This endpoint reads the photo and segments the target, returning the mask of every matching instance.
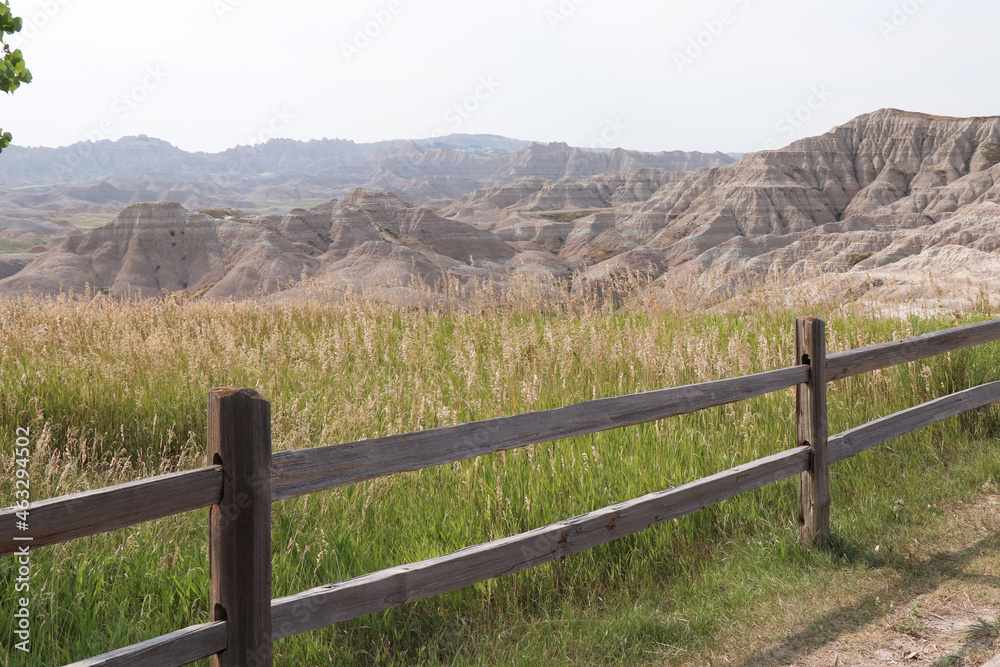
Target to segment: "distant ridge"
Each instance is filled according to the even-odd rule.
[[[495,231],[501,238],[533,243],[557,254],[563,261],[586,266],[586,275],[598,278],[628,269],[654,274],[662,285],[683,285],[722,300],[737,287],[776,273],[807,278],[835,274],[862,282],[861,291],[893,293],[900,300],[925,293],[917,285],[931,276],[949,298],[971,290],[980,301],[1000,292],[1000,117],[952,118],[884,108],[856,118],[820,136],[801,139],[784,148],[747,154],[732,164],[694,172],[669,174],[647,171],[554,182],[525,179],[468,194],[438,211],[441,215]],[[580,216],[545,216],[536,212],[557,209],[581,209]]]
[[[652,167],[673,171],[716,166],[734,161],[724,153],[612,151],[595,151],[556,143],[544,144],[492,135],[453,134],[431,139],[383,141],[365,144],[341,139],[310,140],[273,139],[255,146],[240,146],[217,153],[187,152],[162,140],[141,135],[112,141],[80,142],[61,148],[9,147],[0,158],[0,189],[108,183],[132,191],[139,185],[163,191],[210,182],[230,198],[252,194],[254,188],[293,182],[315,199],[343,196],[356,187],[386,187],[415,202],[460,196],[478,187],[492,187],[522,175],[536,175],[548,178],[585,177],[611,170]]]
[[[802,139],[782,149],[745,154],[739,161],[706,168],[693,167],[705,154],[584,151],[561,143],[536,144],[485,157],[449,148],[424,149],[410,141],[376,157],[340,163],[320,177],[269,181],[262,175],[233,182],[255,185],[244,197],[301,197],[321,190],[319,179],[346,184],[360,177],[373,184],[278,215],[256,216],[215,207],[194,213],[204,196],[197,181],[179,181],[164,194],[154,180],[128,187],[112,182],[7,191],[7,201],[21,206],[74,206],[84,210],[106,210],[125,200],[134,203],[106,227],[51,243],[47,252],[30,244],[49,228],[4,211],[0,223],[16,229],[26,252],[7,261],[3,274],[28,266],[0,281],[0,294],[50,293],[66,287],[101,286],[111,294],[157,294],[162,289],[223,298],[280,290],[287,279],[308,275],[355,287],[387,280],[403,287],[414,279],[503,280],[516,273],[595,281],[625,271],[651,275],[667,294],[689,294],[708,303],[732,298],[744,286],[778,273],[796,281],[796,291],[838,289],[836,298],[926,299],[934,307],[969,291],[981,306],[1000,304],[1000,131],[1000,117],[946,118],[886,108],[854,119],[819,136]],[[281,141],[264,145],[273,169],[290,169],[299,152],[320,149]],[[151,151],[177,151],[147,139]],[[123,149],[142,152],[142,145],[127,142]],[[348,142],[344,150],[370,150]],[[139,203],[159,196],[158,204]]]

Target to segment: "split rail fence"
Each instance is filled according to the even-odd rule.
[[[213,388],[208,396],[208,454],[206,467],[30,503],[31,548],[38,548],[202,508],[209,507],[210,621],[74,663],[78,666],[178,666],[211,656],[213,666],[261,667],[273,664],[272,642],[525,569],[634,533],[798,474],[800,538],[806,545],[823,546],[829,536],[829,465],[954,415],[1000,401],[1000,380],[954,393],[828,437],[826,387],[828,382],[969,347],[1000,340],[1000,319],[826,356],[824,321],[812,317],[796,319],[796,366],[746,376],[583,402],[560,408],[319,448],[271,453],[270,404],[253,389]],[[439,465],[542,442],[658,420],[752,398],[796,386],[797,447],[704,478],[506,538],[415,563],[398,566],[271,600],[271,502],[389,475]],[[0,556],[16,552],[15,507],[0,510]]]

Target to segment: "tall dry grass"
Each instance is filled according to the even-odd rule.
[[[312,447],[565,405],[574,402],[757,372],[792,364],[794,316],[812,313],[827,318],[831,352],[954,326],[956,317],[887,319],[857,314],[844,302],[814,305],[811,313],[776,306],[767,294],[741,300],[740,310],[709,312],[672,308],[632,277],[608,287],[530,283],[474,287],[451,284],[442,291],[410,289],[400,304],[348,293],[334,298],[317,285],[288,300],[213,303],[179,299],[122,302],[100,297],[0,301],[0,427],[10,442],[17,425],[32,429],[31,484],[37,499],[204,464],[205,398],[211,386],[254,386],[272,402],[274,449]],[[277,504],[274,510],[274,592],[277,596],[494,539],[694,479],[793,446],[793,395],[790,391],[669,420],[524,449],[373,481]],[[280,643],[277,651],[284,664],[534,664],[565,649],[579,665],[641,659],[652,642],[703,648],[740,600],[692,603],[701,569],[724,544],[758,544],[762,552],[794,564],[804,557],[795,544],[793,488],[785,482],[558,563]],[[33,603],[39,664],[60,664],[207,619],[205,512],[197,512],[36,552]],[[834,475],[835,528],[841,540],[864,539],[882,519],[882,494],[925,493],[919,475],[966,461],[974,442],[997,435],[997,411],[985,410],[922,431],[839,466]],[[831,434],[953,389],[998,379],[1000,351],[993,345],[833,383],[830,388]],[[628,644],[589,650],[552,630],[548,620],[599,617],[609,609],[603,632],[621,621],[621,607],[636,599],[685,600],[699,611],[647,607],[620,631],[635,637]],[[6,609],[13,598],[13,568],[0,564],[0,593]],[[521,632],[538,637],[525,657],[519,653]],[[13,498],[13,479],[1,479],[0,499]],[[10,446],[0,453],[4,470],[14,465]],[[12,646],[10,629],[2,629],[0,642]]]

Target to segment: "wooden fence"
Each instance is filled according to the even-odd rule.
[[[32,548],[55,544],[209,506],[210,621],[72,664],[79,666],[178,666],[211,656],[213,666],[261,667],[273,664],[271,642],[529,568],[645,529],[798,474],[800,538],[808,545],[823,546],[829,534],[829,466],[879,444],[954,415],[1000,400],[1000,380],[936,399],[828,438],[826,384],[832,381],[1000,339],[1000,319],[826,356],[824,321],[801,317],[796,322],[796,366],[741,377],[590,401],[555,409],[319,448],[271,453],[269,404],[254,389],[213,388],[208,399],[208,451],[206,467],[31,503]],[[532,444],[653,421],[756,397],[795,386],[797,394],[797,447],[704,478],[506,538],[474,546],[447,555],[395,567],[271,600],[271,502],[406,471],[411,471]],[[14,506],[0,511],[0,556],[16,552],[15,511]]]

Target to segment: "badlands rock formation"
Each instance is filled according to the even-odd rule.
[[[71,224],[62,221],[52,222],[28,218],[19,218],[0,215],[0,244],[13,248],[28,249],[34,246],[42,245],[54,238],[61,240],[66,237],[80,235],[81,231]]]
[[[131,203],[172,200],[190,208],[224,207],[253,209],[269,202],[320,200],[344,197],[358,186],[393,192],[414,203],[459,197],[477,188],[498,186],[525,175],[550,179],[583,178],[602,173],[624,173],[641,167],[682,170],[732,163],[732,157],[721,153],[610,151],[583,150],[562,143],[538,144],[489,135],[450,135],[439,139],[358,144],[343,140],[299,141],[276,139],[254,146],[242,146],[215,154],[189,153],[160,140],[143,136],[110,141],[82,142],[64,148],[29,148],[14,146],[5,150],[0,165],[0,215],[50,220],[78,213],[115,213]]]
[[[748,154],[735,164],[677,175],[640,171],[625,175],[601,176],[575,182],[522,179],[497,188],[475,192],[441,209],[440,214],[543,245],[571,264],[584,264],[593,278],[625,269],[655,273],[664,284],[692,284],[724,296],[737,285],[780,271],[802,276],[836,272],[877,277],[876,283],[935,271],[947,258],[972,257],[958,248],[976,251],[978,263],[1000,248],[1000,165],[1000,118],[947,118],[884,109],[858,118],[821,136],[802,140],[780,150]],[[556,223],[529,215],[540,208],[595,209],[573,221]]]
[[[502,156],[476,157],[478,168],[496,157],[502,157],[506,172],[493,183],[478,171],[475,178],[490,183],[453,200],[435,200],[416,207],[393,194],[363,188],[310,210],[296,209],[286,215],[219,219],[187,211],[177,203],[131,205],[109,226],[75,238],[36,258],[26,268],[0,282],[0,294],[81,289],[86,283],[114,294],[157,293],[163,289],[220,297],[272,292],[302,275],[328,277],[344,285],[406,284],[414,279],[433,282],[444,275],[462,280],[503,278],[519,273],[598,279],[627,269],[653,275],[664,288],[695,287],[708,301],[729,298],[740,285],[777,273],[816,282],[834,275],[844,295],[860,291],[912,299],[919,281],[935,281],[938,294],[971,289],[981,301],[1000,292],[1000,118],[943,118],[888,109],[864,115],[821,136],[798,141],[780,150],[747,154],[737,163],[679,172],[639,165],[636,157],[621,151],[579,157],[597,161],[612,173],[568,178],[575,160],[569,147],[532,145]],[[424,154],[423,175],[434,172],[433,160],[472,160],[436,150]]]
[[[159,296],[163,291],[188,293],[212,298],[243,297],[278,291],[304,276],[322,276],[338,280],[346,287],[406,285],[416,278],[431,284],[445,273],[465,277],[497,277],[517,253],[495,235],[460,222],[440,218],[428,209],[417,208],[390,194],[360,188],[341,201],[334,200],[310,210],[296,209],[282,216],[243,218],[190,212],[175,202],[130,205],[107,226],[69,239],[32,261],[26,268],[0,282],[0,295],[53,294],[71,289],[80,294],[89,288],[118,296]]]

